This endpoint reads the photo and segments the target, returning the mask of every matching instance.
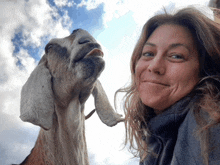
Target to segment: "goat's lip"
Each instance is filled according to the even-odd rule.
[[[88,53],[86,55],[84,58],[91,57],[91,56],[96,57],[103,57],[104,55],[104,54],[101,49],[95,48]]]

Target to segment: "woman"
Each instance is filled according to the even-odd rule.
[[[131,85],[124,89],[118,90],[126,92],[125,101],[125,108],[126,144],[130,141],[130,149],[137,151],[135,156],[140,156],[140,165],[185,165],[220,164],[220,94],[219,90],[220,86],[220,32],[217,24],[195,9],[187,8],[179,11],[173,15],[165,14],[154,16],[144,25],[141,35],[133,52],[131,60],[131,70],[132,78]]]

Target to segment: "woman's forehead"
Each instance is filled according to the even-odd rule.
[[[185,47],[191,51],[196,47],[195,41],[192,34],[191,34],[190,30],[189,30],[185,27],[178,25],[168,24],[164,24],[166,25],[162,25],[155,29],[153,32],[144,44],[145,45],[156,46],[161,44],[165,44],[172,47],[179,46],[181,45]]]

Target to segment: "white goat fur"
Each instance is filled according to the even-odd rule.
[[[23,121],[30,122],[41,127],[36,143],[30,154],[21,164],[40,165],[48,164],[49,165],[88,165],[89,163],[85,138],[85,126],[84,105],[90,94],[93,94],[95,102],[96,111],[102,122],[109,126],[113,126],[122,121],[121,115],[114,112],[100,83],[97,79],[104,68],[104,61],[102,58],[103,54],[99,45],[89,33],[83,30],[79,29],[74,31],[70,36],[60,39],[54,39],[49,42],[45,49],[45,53],[38,65],[32,73],[24,86],[23,85],[21,96],[21,118]]]

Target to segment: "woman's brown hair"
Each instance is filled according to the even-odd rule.
[[[173,15],[165,13],[166,14],[157,15],[148,20],[143,27],[140,37],[133,51],[131,59],[131,83],[128,87],[120,89],[115,93],[126,92],[124,106],[126,134],[125,145],[130,142],[130,149],[134,155],[140,157],[142,161],[147,154],[147,144],[143,141],[144,133],[145,132],[147,123],[150,118],[155,115],[152,108],[146,107],[141,101],[137,89],[135,77],[135,68],[138,61],[140,59],[143,46],[155,29],[164,24],[170,24],[179,25],[188,28],[193,36],[197,45],[197,49],[199,54],[200,68],[200,74],[201,80],[194,90],[197,94],[201,96],[199,102],[195,103],[194,112],[197,123],[200,126],[199,131],[200,141],[202,148],[201,154],[202,154],[205,163],[208,164],[208,156],[209,150],[207,140],[209,128],[220,122],[220,91],[219,93],[220,81],[220,31],[218,28],[219,25],[194,8],[184,8]],[[209,113],[211,122],[207,121],[208,120],[201,115],[201,109],[205,110]]]

